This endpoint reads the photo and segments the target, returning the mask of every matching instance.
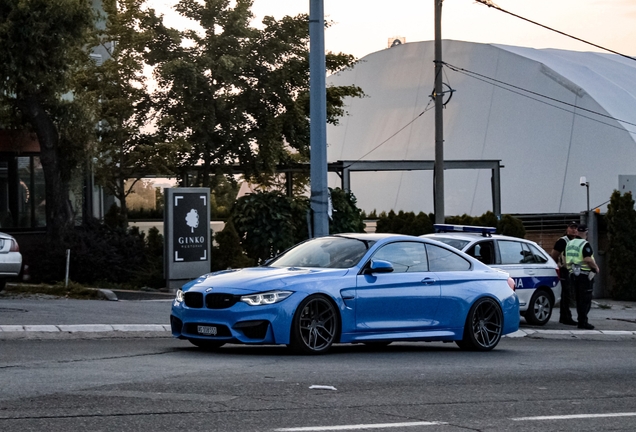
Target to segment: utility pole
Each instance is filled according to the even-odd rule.
[[[310,53],[309,57],[310,65],[310,176],[311,190],[310,203],[313,216],[312,233],[313,238],[329,235],[328,204],[326,126],[326,69],[324,39],[324,7],[323,0],[310,0],[309,30],[310,40]]]
[[[439,224],[443,224],[445,220],[444,199],[444,151],[443,146],[444,142],[443,127],[443,104],[442,57],[441,18],[443,0],[433,0],[435,5],[435,87],[434,93],[435,99],[435,150],[434,173],[434,205],[435,223]]]

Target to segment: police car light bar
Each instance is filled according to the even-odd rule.
[[[455,232],[478,233],[484,235],[484,236],[496,233],[496,228],[492,227],[470,226],[462,225],[440,224],[434,224],[434,228],[436,232]]]

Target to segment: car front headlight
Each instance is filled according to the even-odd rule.
[[[182,290],[178,290],[176,293],[175,302],[179,303],[183,302],[184,298],[184,293]]]
[[[270,305],[281,301],[285,299],[294,293],[291,291],[271,291],[267,292],[241,296],[240,301],[244,302],[251,306]]]

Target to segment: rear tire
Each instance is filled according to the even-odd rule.
[[[6,279],[0,279],[0,292],[3,291],[6,286]]]
[[[536,290],[530,300],[527,311],[525,312],[524,316],[528,324],[542,326],[548,323],[553,311],[553,303],[551,297],[544,291],[540,290]]]
[[[503,315],[499,305],[493,298],[483,298],[478,300],[471,308],[468,314],[465,325],[463,339],[455,342],[461,349],[477,351],[490,351],[498,344],[501,338],[503,330]]]

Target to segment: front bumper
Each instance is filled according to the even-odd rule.
[[[205,306],[194,308],[186,306],[184,302],[173,301],[170,319],[172,335],[177,338],[210,340],[227,343],[256,344],[288,344],[290,339],[291,324],[298,302],[295,297],[301,297],[293,295],[274,305],[256,306],[251,306],[239,301],[227,309],[210,309]],[[213,327],[214,334],[204,334],[198,330],[200,326],[208,327],[208,331]]]

